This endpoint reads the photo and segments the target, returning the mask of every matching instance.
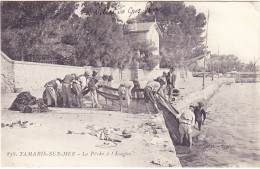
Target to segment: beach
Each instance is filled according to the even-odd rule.
[[[173,145],[169,133],[162,115],[157,116],[156,114],[149,115],[145,112],[136,114],[136,113],[119,112],[119,105],[114,105],[115,110],[111,111],[101,109],[85,108],[81,109],[77,108],[49,108],[51,112],[25,114],[14,111],[9,111],[8,109],[18,93],[3,93],[1,97],[2,101],[1,113],[2,133],[2,166],[16,167],[36,167],[40,166],[45,167],[122,167],[154,167],[158,166],[169,167],[182,167],[178,157],[178,151],[188,151],[185,146],[180,150]],[[190,94],[202,91],[202,79],[198,78],[194,78],[189,81],[182,81],[178,83],[181,93],[178,101],[185,107],[183,100],[188,104],[188,99]],[[106,131],[107,136],[114,134],[113,138],[117,138],[113,141],[109,141],[99,136],[100,131]],[[205,92],[207,87],[216,84],[216,80],[206,79]],[[42,91],[31,91],[32,96],[41,97]],[[123,131],[129,131],[131,136],[127,138],[122,137]],[[90,101],[86,100],[85,105],[90,108]]]

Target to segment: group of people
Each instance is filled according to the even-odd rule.
[[[111,86],[111,82],[114,78],[111,76],[105,75],[104,74],[102,78],[96,75],[98,74],[95,70],[90,77],[90,74],[87,70],[84,74],[77,76],[75,73],[66,75],[63,80],[62,80],[58,78],[49,82],[45,84],[45,89],[43,98],[44,98],[48,106],[53,106],[57,107],[57,106],[70,108],[77,107],[82,108],[83,106],[83,95],[85,91],[85,94],[89,92],[91,96],[92,103],[92,107],[94,107],[99,108],[100,106],[97,96],[97,88],[101,85]],[[73,102],[73,99],[75,99],[75,102]]]
[[[78,76],[74,73],[65,76],[63,80],[57,79],[51,81],[45,84],[46,89],[44,93],[44,97],[48,106],[54,106],[67,107],[71,108],[76,106],[82,109],[83,105],[83,95],[90,93],[92,102],[92,107],[99,108],[101,107],[99,103],[98,98],[97,89],[102,87],[101,91],[105,93],[111,93],[108,88],[111,87],[111,83],[114,77],[105,75],[101,78],[96,71],[93,71],[92,75],[87,71],[83,74]],[[123,100],[126,100],[128,108],[130,106],[132,98],[140,98],[144,100],[148,114],[152,114],[149,109],[149,105],[151,102],[157,112],[157,113],[161,113],[158,107],[157,97],[161,97],[169,102],[171,102],[173,98],[173,91],[175,88],[176,76],[174,67],[167,73],[163,71],[163,75],[151,81],[148,81],[142,93],[140,89],[140,84],[138,80],[128,81],[121,81],[117,91],[118,91],[120,110],[121,112],[123,107],[122,104]],[[180,142],[182,145],[185,134],[189,138],[190,146],[191,148],[192,144],[192,128],[197,121],[198,125],[198,129],[200,131],[206,117],[206,113],[202,102],[198,102],[198,106],[190,106],[188,111],[183,112],[176,117],[179,119],[180,125],[179,123]],[[73,105],[73,98],[75,98],[76,104]],[[105,97],[106,102],[107,104],[107,100]]]
[[[180,144],[183,144],[183,141],[185,134],[189,140],[190,145],[188,146],[192,147],[192,134],[191,136],[192,131],[192,127],[195,127],[196,121],[198,124],[198,130],[201,131],[201,126],[203,125],[206,118],[206,111],[205,111],[203,102],[198,102],[198,105],[196,106],[190,105],[189,110],[183,112],[177,116],[177,120],[178,118],[180,123],[179,126],[180,140]]]
[[[83,94],[90,93],[92,102],[92,106],[97,108],[101,107],[98,100],[97,89],[101,86],[106,86],[111,87],[111,83],[113,79],[112,75],[103,75],[103,77],[97,76],[98,72],[94,71],[91,76],[87,70],[84,74],[77,76],[75,73],[66,75],[63,80],[58,78],[49,82],[44,85],[46,89],[44,93],[44,98],[48,106],[63,107],[79,107],[79,108],[83,107]],[[159,112],[159,110],[154,97],[158,94],[163,97],[171,101],[172,99],[172,92],[175,87],[176,76],[174,72],[174,68],[171,68],[169,72],[167,73],[164,72],[163,75],[152,81],[148,82],[144,90],[144,94],[137,90],[140,89],[140,84],[138,80],[128,81],[121,81],[118,90],[120,109],[121,112],[122,108],[122,101],[125,100],[127,101],[127,106],[129,107],[131,103],[131,98],[143,98],[147,104],[150,100],[152,102],[156,110]],[[108,94],[110,90],[103,88],[100,90]],[[76,104],[73,104],[74,99]],[[105,97],[106,102],[107,104],[107,100]]]
[[[137,90],[140,89],[140,84],[138,80],[128,81],[122,81],[121,84],[118,89],[118,92],[120,100],[120,112],[122,109],[122,101],[124,98],[127,102],[127,104],[128,108],[131,102],[131,98],[135,97],[136,98],[143,98],[145,102],[146,108],[148,113],[151,114],[151,112],[149,109],[149,105],[151,102],[158,114],[160,111],[157,104],[156,97],[163,97],[164,99],[168,99],[168,101],[172,101],[172,96],[173,90],[175,87],[176,76],[174,67],[173,69],[172,67],[168,73],[164,72],[163,71],[163,75],[153,80],[147,82],[146,86],[144,88],[143,95]]]

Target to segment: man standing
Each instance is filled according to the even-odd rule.
[[[173,68],[171,68],[166,78],[167,80],[167,87],[168,93],[169,97],[168,95],[168,99],[171,103],[172,100],[172,96],[173,90],[175,88],[175,84],[176,78],[175,69]]]
[[[195,107],[191,106],[190,105],[189,110],[186,111],[181,114],[178,115],[180,116],[176,116],[177,120],[178,118],[180,123],[179,125],[180,139],[180,143],[183,144],[183,140],[185,133],[188,136],[190,144],[189,146],[191,149],[192,145],[192,134],[191,136],[192,130],[192,126],[196,125],[195,124],[195,118],[194,114],[193,110],[194,112],[194,108]]]
[[[88,83],[88,88],[90,92],[91,96],[92,104],[92,108],[99,108],[101,107],[98,101],[97,94],[98,81],[100,81],[99,77],[95,75],[97,74],[96,73],[95,74],[93,70],[92,79],[91,77]]]
[[[87,88],[88,80],[89,82],[89,77],[90,75],[88,71],[87,71],[83,74],[85,75],[80,75],[78,79],[78,81],[79,81],[81,85],[81,89],[83,90]]]
[[[167,99],[166,95],[167,97],[167,73],[165,72],[163,72],[163,74],[160,78],[163,82],[163,86],[162,84],[161,89],[163,93],[164,98]]]
[[[56,79],[51,81],[47,83],[46,83],[44,87],[46,88],[45,92],[47,101],[47,106],[51,106],[54,100],[54,105],[56,108],[58,104],[57,103],[58,98],[57,93],[57,89],[60,84],[61,79],[60,81],[60,79]]]
[[[75,77],[77,78],[73,80],[71,84],[72,86],[73,91],[74,91],[77,104],[77,107],[82,108],[83,106],[83,101],[82,88],[81,84],[79,80],[79,77]]]
[[[70,74],[72,75],[66,75],[63,80],[62,87],[63,103],[63,107],[73,107],[72,104],[72,98],[71,83],[76,77],[76,75],[74,74]]]
[[[204,108],[203,109],[204,105],[202,102],[198,102],[198,106],[196,106],[194,111],[195,117],[195,122],[198,122],[198,127],[200,131],[201,129],[201,125],[205,123],[204,122],[206,118],[206,112]]]
[[[135,98],[142,98],[142,93],[140,91],[136,91],[136,89],[139,90],[137,89],[141,89],[140,84],[138,80],[133,80],[134,87],[133,88],[131,92],[132,97]]]
[[[122,110],[122,102],[125,97],[125,100],[126,98],[128,109],[131,103],[131,101],[132,95],[131,97],[131,92],[134,86],[134,83],[131,81],[125,81],[121,82],[121,83],[118,89],[119,98],[120,110],[121,112]]]
[[[109,76],[107,75],[103,75],[102,80],[98,85],[101,87],[102,87],[101,90],[106,93],[108,93],[109,90],[106,88],[108,85],[108,80]],[[107,105],[107,98],[105,98],[105,101]]]

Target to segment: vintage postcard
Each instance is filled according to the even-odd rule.
[[[166,167],[260,167],[260,89],[260,10],[258,1],[127,1],[1,1],[1,167]]]

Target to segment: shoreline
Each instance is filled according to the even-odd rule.
[[[254,127],[258,125],[259,119],[259,93],[257,89],[259,89],[259,84],[246,83],[242,84],[236,83],[229,85],[223,85],[213,97],[208,101],[207,106],[208,115],[200,134],[195,128],[194,132],[198,134],[194,138],[192,152],[186,152],[180,147],[175,147],[179,158],[183,167],[250,167],[254,167],[259,166],[259,149],[260,151],[259,142],[259,129]]]
[[[219,90],[223,85],[227,85],[231,83],[235,83],[234,79],[222,78],[224,79],[219,79],[211,84],[199,90],[197,90],[191,93],[185,97],[185,98],[174,103],[175,108],[179,110],[180,111],[185,111],[185,109],[188,109],[189,105],[197,105],[198,100],[199,101],[203,101],[205,103],[205,107],[207,107],[207,104],[210,100]],[[177,156],[179,159],[182,166],[185,166],[180,159],[186,155],[184,154],[195,154],[187,147],[182,146],[178,145],[175,145]],[[198,130],[197,128],[193,128],[193,132],[192,134],[193,138],[197,139],[201,137],[203,137],[203,132],[199,131]],[[175,128],[173,127],[168,127],[169,132],[172,133]],[[173,115],[167,115],[169,116],[168,119],[171,118],[173,118],[172,119],[176,117],[171,116]],[[170,120],[168,123],[169,123],[172,121]],[[167,125],[170,126],[170,124]]]
[[[165,119],[162,114],[158,116],[152,115],[152,117],[144,113],[139,114],[127,113],[123,113],[116,111],[109,111],[94,109],[79,109],[49,108],[53,111],[46,113],[24,114],[17,112],[7,110],[17,94],[3,94],[2,97],[2,123],[6,124],[21,121],[27,121],[34,124],[23,128],[18,126],[2,128],[2,164],[4,166],[23,166],[23,165],[35,167],[40,166],[50,167],[63,165],[72,167],[76,164],[81,167],[113,167],[117,166],[126,167],[154,167],[158,166],[169,167],[182,167],[178,155],[179,146],[173,146],[170,135],[169,128],[166,127]],[[115,134],[117,128],[120,133],[125,129],[131,131],[131,138],[121,138],[121,142],[117,143],[117,146],[113,147],[114,143],[105,140],[101,140],[96,136],[90,135],[91,132],[89,126],[92,126],[95,130],[104,129],[112,129]],[[194,101],[195,96],[204,91],[203,98],[208,97],[220,87],[218,83],[214,82],[202,90],[196,90],[188,95],[184,94],[183,99],[178,101],[175,106],[179,110]],[[29,152],[43,152],[47,150],[50,152],[74,152],[81,154],[73,157],[69,156],[55,157],[43,156],[37,156],[31,157],[25,156],[11,157],[6,156],[8,152],[17,152],[18,155],[20,151]],[[118,152],[118,156],[107,155],[109,156],[100,155],[100,152],[110,154]],[[97,145],[113,146],[108,148],[100,148],[95,146]],[[36,163],[29,158],[37,158]],[[186,93],[191,89],[186,88]],[[83,156],[83,154],[89,154],[89,156]],[[70,130],[72,134],[67,134]],[[32,147],[29,151],[27,147]],[[105,117],[106,121],[101,120]],[[43,162],[47,160],[48,164]],[[19,140],[18,144],[15,140]],[[225,80],[223,79],[222,86]]]

